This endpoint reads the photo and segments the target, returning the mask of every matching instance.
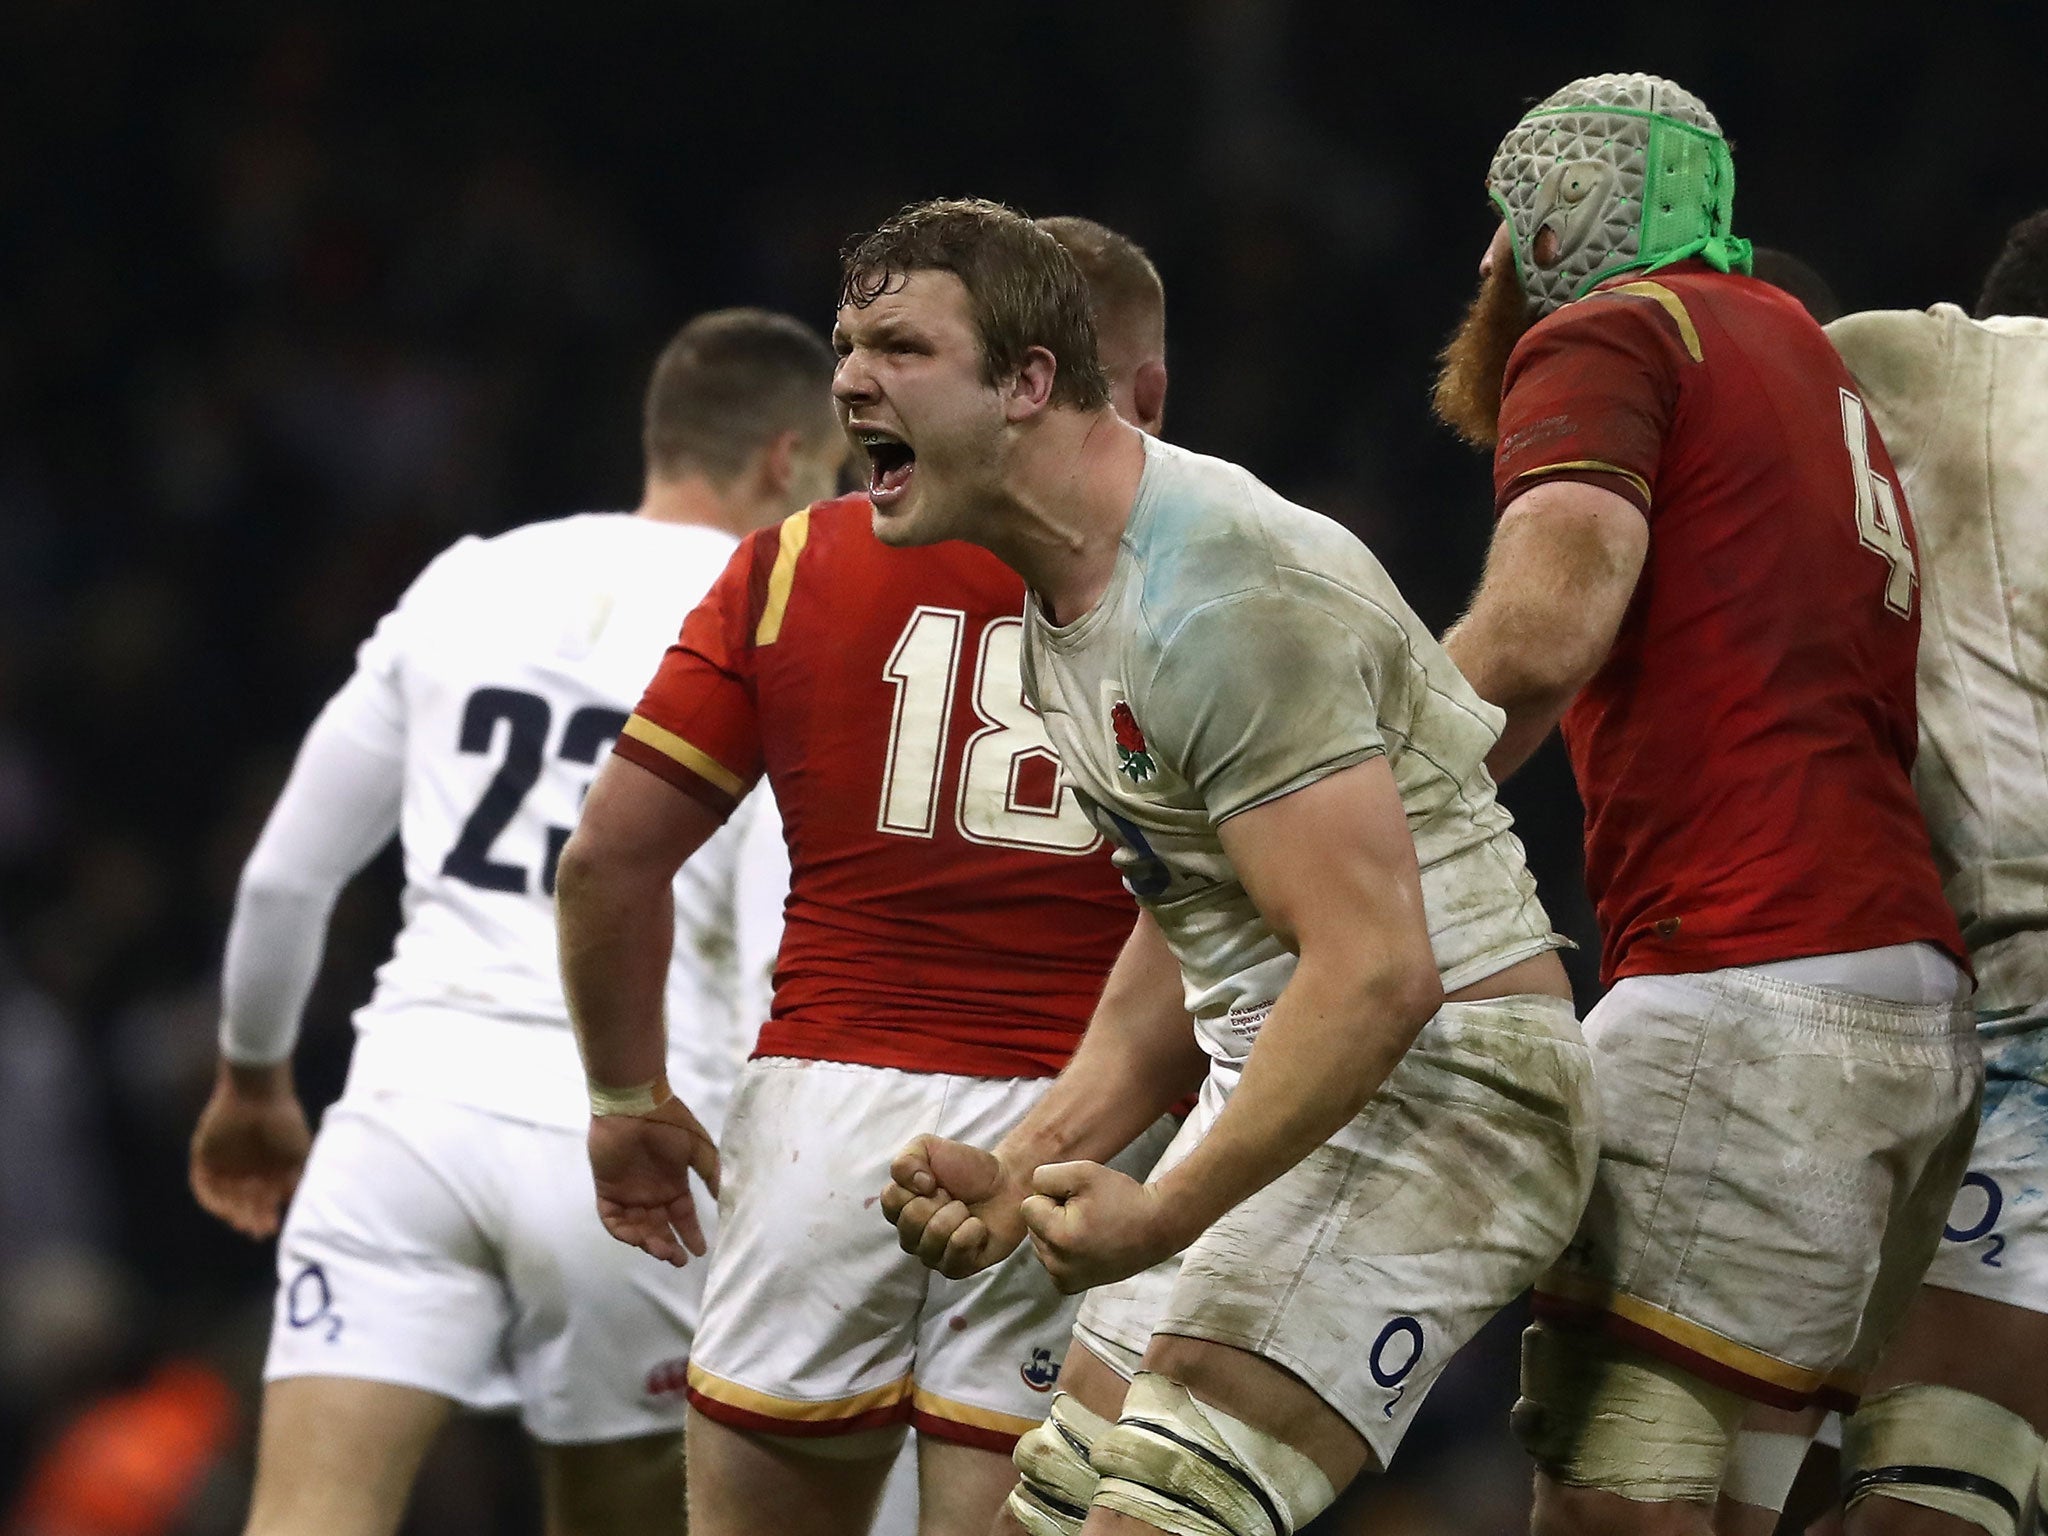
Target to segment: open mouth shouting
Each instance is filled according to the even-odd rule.
[[[914,450],[898,436],[882,429],[867,427],[854,427],[851,434],[866,455],[868,463],[867,492],[870,500],[879,507],[886,506],[900,499],[913,476],[916,457]]]

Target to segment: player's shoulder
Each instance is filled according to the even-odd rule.
[[[1146,630],[1164,645],[1196,618],[1229,622],[1225,609],[1241,617],[1247,608],[1280,611],[1303,599],[1376,585],[1382,574],[1361,541],[1334,520],[1285,498],[1237,464],[1161,443],[1148,445],[1148,466],[1137,530],[1126,538],[1143,571],[1142,611]]]
[[[1866,398],[1880,407],[1926,395],[1943,387],[1961,328],[1972,324],[1959,308],[1944,304],[1925,310],[1862,311],[1842,316],[1826,327],[1827,336]]]

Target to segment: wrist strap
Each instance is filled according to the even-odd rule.
[[[628,1088],[607,1088],[592,1082],[587,1083],[591,1114],[595,1117],[616,1116],[646,1116],[674,1097],[664,1073],[644,1083]]]

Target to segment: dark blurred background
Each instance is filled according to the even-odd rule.
[[[2007,224],[2042,202],[2044,20],[2039,1],[1926,7],[1887,17],[1850,3],[1496,9],[1214,0],[974,5],[272,3],[9,0],[0,19],[0,963],[0,1532],[214,1532],[238,1527],[269,1256],[206,1221],[184,1191],[184,1145],[212,1060],[218,950],[239,865],[300,734],[370,628],[424,561],[455,536],[638,497],[637,398],[654,352],[693,311],[756,302],[829,326],[839,244],[914,197],[968,193],[1103,219],[1149,247],[1169,289],[1170,437],[1231,458],[1363,534],[1432,624],[1448,624],[1476,576],[1488,528],[1487,470],[1428,416],[1432,355],[1465,302],[1492,220],[1479,186],[1493,146],[1526,103],[1581,73],[1637,68],[1670,74],[1706,98],[1736,143],[1738,230],[1815,262],[1853,309],[1969,299]],[[1510,1319],[1444,1385],[1384,1496],[1386,1531],[1509,1531],[1520,1520],[1522,1467],[1503,1430],[1514,1348]],[[341,906],[300,1060],[309,1105],[339,1089],[348,1027],[396,920],[389,858]],[[432,1463],[412,1529],[456,1533],[530,1529],[532,1476],[503,1426],[470,1425]],[[1554,748],[1508,790],[1559,926],[1592,939],[1577,872],[1578,808]]]

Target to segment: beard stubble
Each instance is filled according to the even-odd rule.
[[[1462,439],[1475,448],[1490,449],[1496,444],[1505,368],[1515,346],[1535,321],[1510,262],[1502,261],[1492,267],[1443,350],[1433,394],[1434,412]]]

